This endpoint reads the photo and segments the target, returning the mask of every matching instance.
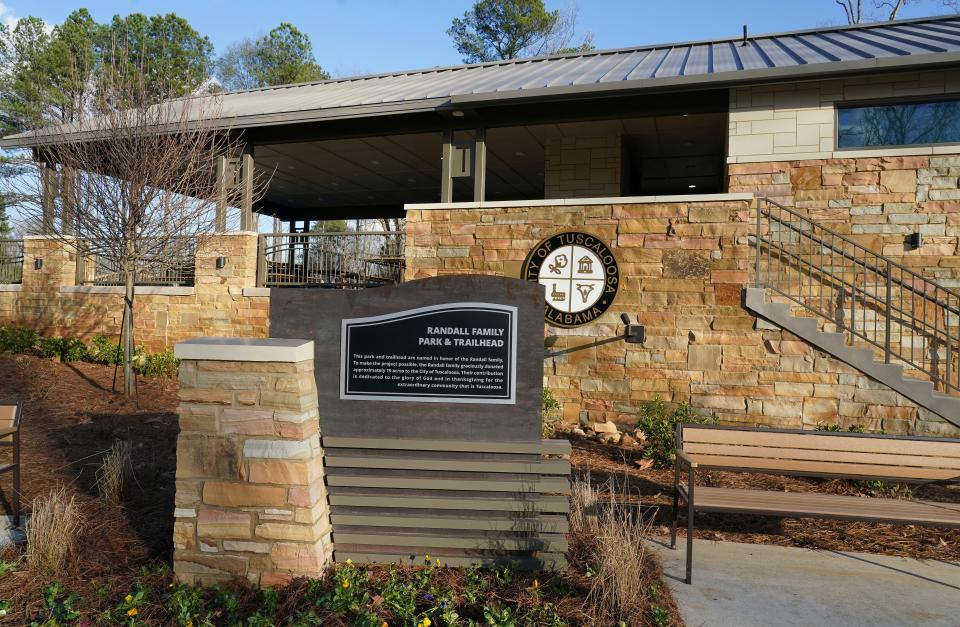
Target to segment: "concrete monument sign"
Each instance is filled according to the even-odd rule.
[[[565,560],[570,464],[559,457],[569,453],[569,442],[541,439],[544,287],[536,283],[499,277],[474,275],[440,277],[357,291],[274,289],[271,294],[271,336],[313,339],[321,437],[336,560],[379,562],[421,561],[426,553],[450,565],[488,564],[509,561],[531,568],[564,568]]]

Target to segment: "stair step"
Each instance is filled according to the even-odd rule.
[[[934,412],[956,425],[960,426],[960,397],[943,394],[935,390],[932,382],[905,376],[903,363],[884,363],[883,358],[878,358],[874,349],[847,344],[847,334],[835,332],[836,325],[828,320],[824,325],[824,331],[820,330],[819,318],[794,315],[793,306],[787,303],[771,302],[766,299],[767,290],[758,288],[746,288],[744,303],[748,309],[833,356],[908,398],[922,407]]]

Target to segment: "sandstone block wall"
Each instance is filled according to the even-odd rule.
[[[835,150],[835,105],[839,103],[960,93],[960,69],[917,72],[883,73],[868,77],[744,87],[730,90],[728,145],[728,163],[742,163],[780,160],[825,159],[863,156],[937,154],[956,152],[956,148],[949,146],[915,146],[859,150],[855,152]]]
[[[545,153],[544,176],[546,199],[620,196],[623,191],[623,154],[622,137],[619,133],[601,136],[569,136],[548,138]]]
[[[273,340],[249,341],[238,340],[210,346],[188,341],[177,345],[177,355],[183,359],[180,368],[180,431],[177,448],[174,572],[181,581],[210,584],[240,576],[261,587],[283,583],[297,576],[320,576],[331,561],[333,549],[319,437],[319,420],[311,341],[282,354],[250,358],[250,352],[272,347]]]
[[[151,351],[170,349],[176,342],[200,335],[263,337],[268,335],[269,298],[264,296],[244,296],[243,289],[256,287],[257,234],[253,233],[226,233],[203,238],[197,249],[195,287],[174,289],[139,287],[135,302],[135,342]],[[28,326],[47,336],[78,336],[88,340],[97,335],[116,337],[119,332],[122,315],[122,288],[76,285],[76,253],[58,240],[41,237],[25,238],[23,280],[18,291],[0,291],[0,325]],[[217,270],[215,259],[220,256],[226,257],[225,268]],[[36,258],[44,259],[40,271],[33,266]]]
[[[668,401],[687,401],[726,422],[796,427],[839,421],[842,425],[858,424],[892,433],[957,433],[946,422],[795,337],[751,316],[741,305],[742,288],[752,280],[753,248],[748,244],[756,216],[750,200],[705,200],[701,201],[537,207],[512,206],[408,211],[407,279],[459,273],[488,273],[516,277],[526,253],[542,239],[569,228],[586,231],[603,238],[618,258],[622,280],[614,306],[597,323],[574,329],[546,328],[546,333],[558,336],[557,349],[581,345],[622,332],[618,315],[624,311],[647,327],[647,341],[642,345],[615,343],[593,347],[544,361],[545,384],[562,403],[566,420],[635,422],[638,405],[658,395]],[[922,261],[926,272],[952,263],[953,251]],[[850,207],[827,207],[839,221],[852,218]],[[788,173],[781,192],[790,194]],[[757,193],[770,193],[760,184]]]
[[[751,192],[794,208],[811,219],[852,239],[864,247],[888,257],[945,287],[960,287],[960,159],[956,154],[933,156],[904,156],[801,160],[729,165],[729,191],[734,192]],[[923,246],[915,250],[907,245],[907,237],[915,231],[923,235]]]

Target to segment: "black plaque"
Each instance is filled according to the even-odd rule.
[[[493,303],[455,302],[405,310],[383,315],[342,320],[340,367],[340,399],[357,400],[516,404],[516,335],[517,307]]]

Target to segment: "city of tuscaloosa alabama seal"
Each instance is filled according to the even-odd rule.
[[[568,328],[581,326],[597,320],[611,305],[617,293],[620,278],[617,262],[610,248],[596,236],[581,232],[562,232],[540,242],[527,256],[521,268],[521,279],[538,282],[546,287],[545,318],[548,324]]]

